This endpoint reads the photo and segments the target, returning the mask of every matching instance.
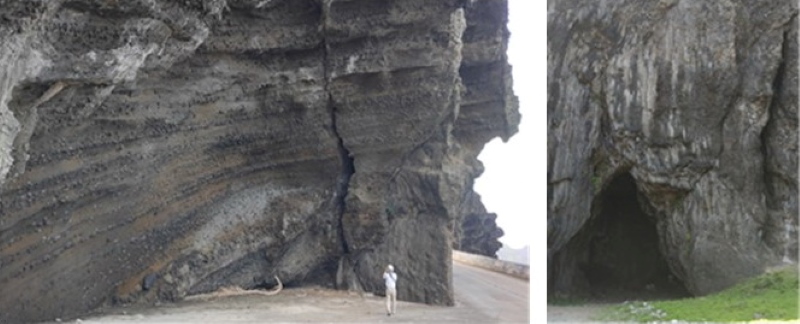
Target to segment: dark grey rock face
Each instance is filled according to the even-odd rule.
[[[34,321],[75,316],[107,303],[168,301],[230,285],[246,287],[272,286],[275,274],[287,285],[318,284],[346,289],[383,290],[380,275],[386,263],[394,263],[403,280],[399,285],[401,299],[453,305],[450,255],[455,225],[463,221],[464,199],[472,194],[472,181],[482,170],[476,156],[492,137],[514,135],[519,119],[506,57],[506,1],[497,0],[463,1],[420,0],[394,1],[239,0],[171,1],[41,1],[0,1],[0,292],[0,322]]]
[[[455,235],[454,248],[464,252],[497,258],[497,253],[503,246],[498,239],[504,235],[503,230],[497,226],[496,221],[497,215],[493,213],[488,213],[482,203],[479,195],[474,192],[464,200],[462,214],[464,219],[456,227],[454,231]]]
[[[497,258],[497,252],[502,246],[498,239],[503,236],[504,232],[496,224],[497,215],[493,213],[475,213],[466,215],[462,227],[462,233],[460,249],[465,252]]]
[[[797,141],[797,1],[619,1],[609,2],[561,0],[548,2],[548,276],[550,294],[570,294],[590,291],[596,282],[590,269],[604,268],[608,277],[629,274],[628,279],[641,285],[654,280],[642,274],[667,271],[666,276],[696,296],[717,291],[777,263],[796,263],[798,242]],[[666,269],[649,269],[630,257],[613,260],[619,253],[658,254]],[[645,225],[601,225],[638,213]],[[630,190],[620,189],[619,180],[628,176],[633,184]],[[624,250],[625,244],[634,244],[648,251]],[[647,225],[654,235],[640,235],[641,226]],[[628,192],[619,196],[610,192]]]

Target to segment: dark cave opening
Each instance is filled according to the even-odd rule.
[[[584,261],[579,267],[588,284],[588,292],[592,297],[609,301],[665,299],[691,296],[683,284],[671,271],[659,248],[659,241],[655,220],[644,212],[637,196],[637,187],[632,175],[625,173],[613,179],[600,195],[599,210],[586,226],[586,240]]]

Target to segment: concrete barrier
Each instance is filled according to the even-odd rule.
[[[460,251],[453,250],[452,257],[454,261],[496,272],[503,273],[518,278],[529,281],[529,267],[530,266],[496,259],[480,255],[472,254]]]

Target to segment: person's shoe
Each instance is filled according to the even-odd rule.
[[[387,313],[387,316],[391,316],[391,313]]]

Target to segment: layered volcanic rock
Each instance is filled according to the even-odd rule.
[[[506,56],[506,1],[407,0],[403,1],[238,0],[148,1],[59,0],[22,1],[0,0],[0,292],[0,322],[34,321],[75,316],[107,303],[168,301],[234,284],[247,288],[273,285],[275,274],[287,285],[318,284],[345,289],[383,290],[380,275],[385,264],[393,262],[404,281],[398,286],[400,299],[453,305],[450,253],[455,225],[462,223],[465,199],[472,194],[472,180],[483,170],[476,158],[485,143],[498,135],[506,139],[515,133],[519,119]]]
[[[602,293],[609,287],[638,291],[658,289],[700,295],[717,291],[775,264],[798,262],[797,141],[798,126],[797,1],[688,1],[682,0],[601,2],[578,0],[548,1],[548,275],[550,294]]]
[[[455,235],[454,248],[461,251],[490,257],[497,258],[497,253],[503,246],[499,239],[504,233],[502,229],[497,226],[496,222],[497,214],[493,213],[488,213],[481,202],[480,197],[477,193],[472,192],[463,202],[463,220],[457,224],[454,230]]]

